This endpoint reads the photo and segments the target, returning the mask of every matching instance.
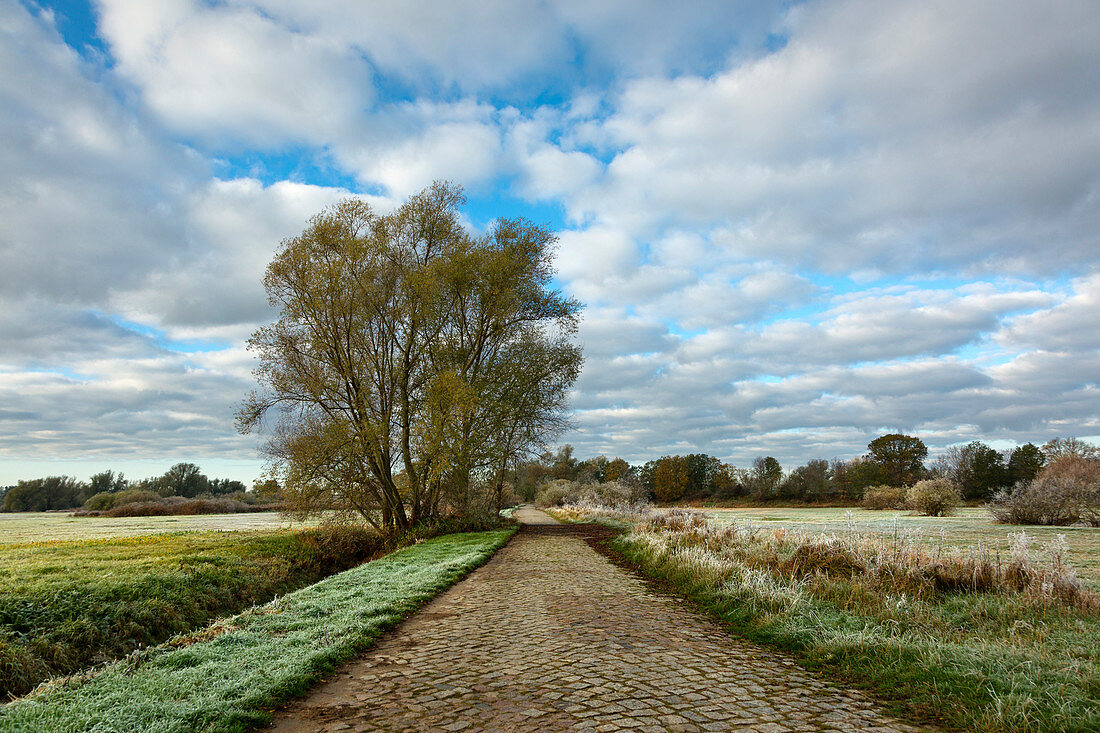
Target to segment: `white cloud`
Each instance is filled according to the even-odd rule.
[[[252,9],[177,0],[165,4],[128,0],[100,0],[101,17],[100,30],[109,42],[120,72],[143,91],[142,99],[172,129],[217,140],[224,137],[250,143],[277,144],[287,141],[323,142],[346,129],[373,101],[373,87],[369,67],[351,48],[280,25]]]

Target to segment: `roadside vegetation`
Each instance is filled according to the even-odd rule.
[[[868,688],[911,716],[961,730],[996,731],[1090,731],[1100,729],[1100,594],[1078,579],[1067,561],[1066,538],[1053,534],[1040,548],[1025,532],[1016,532],[1002,553],[985,544],[963,549],[943,543],[931,546],[899,533],[815,532],[736,521],[719,526],[697,511],[579,506],[558,508],[557,515],[576,521],[612,521],[629,528],[615,543],[625,559],[652,577],[660,579],[728,623],[732,633],[793,652],[805,664],[838,681]]]
[[[0,708],[0,732],[62,733],[92,730],[107,732],[124,731],[192,732],[243,731],[267,721],[275,704],[304,692],[321,677],[371,644],[383,631],[486,560],[511,536],[513,530],[453,534],[422,542],[337,575],[199,631],[72,678],[48,683],[31,695]]]
[[[408,542],[461,527],[437,523],[414,532],[384,537],[371,529],[337,526],[291,531],[243,532],[202,532],[107,539],[35,542],[0,545],[0,697],[23,694],[48,677],[67,674],[195,629],[220,616],[233,613],[317,581]]]

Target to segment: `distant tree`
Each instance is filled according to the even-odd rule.
[[[779,494],[780,485],[783,478],[783,470],[781,465],[775,457],[768,456],[756,458],[748,478],[749,483],[748,488],[749,495],[756,500],[767,500],[776,498]]]
[[[252,491],[257,497],[263,501],[274,501],[280,499],[282,495],[282,489],[278,481],[273,478],[265,478],[261,479],[256,479],[253,484]]]
[[[53,476],[44,478],[20,481],[5,493],[3,503],[3,511],[10,512],[45,511],[68,509],[79,507],[90,496],[89,485],[69,476]]]
[[[929,454],[926,445],[917,437],[900,434],[889,434],[878,437],[868,444],[870,457],[884,467],[886,478],[885,483],[894,486],[909,486],[921,478],[924,472],[923,460]]]
[[[1009,484],[1014,485],[1021,482],[1031,482],[1045,466],[1046,459],[1042,450],[1031,442],[1014,449],[1009,458],[1007,467],[1009,476]]]
[[[607,464],[604,473],[604,480],[610,482],[615,481],[623,483],[628,483],[633,473],[633,467],[622,458],[616,457]]]
[[[883,464],[869,457],[863,456],[846,461],[834,461],[830,468],[832,483],[836,490],[851,500],[861,499],[865,490],[869,487],[882,485],[886,483],[886,469]]]
[[[1042,446],[1042,452],[1046,458],[1046,463],[1051,464],[1063,457],[1074,456],[1090,459],[1100,458],[1100,448],[1074,437],[1068,438],[1054,438]]]
[[[123,490],[129,485],[122,473],[117,474],[111,470],[106,470],[91,476],[89,483],[91,494],[106,493],[111,493]]]
[[[550,475],[553,479],[574,480],[579,461],[575,456],[573,446],[566,444],[560,448],[556,453],[548,453],[543,456],[544,461],[549,463]]]
[[[174,465],[161,477],[160,490],[164,496],[174,495],[188,497],[193,497],[210,491],[210,480],[203,474],[198,466],[192,463],[181,462]]]
[[[210,479],[208,489],[211,494],[220,495],[224,495],[247,491],[246,485],[242,482],[238,480],[226,479]]]
[[[1004,462],[1004,458],[998,451],[983,443],[976,441],[968,445],[969,469],[966,474],[966,482],[958,484],[964,499],[991,499],[996,492],[1010,485],[1009,471]]]
[[[829,477],[829,462],[822,459],[815,459],[802,466],[796,467],[783,482],[780,493],[783,498],[807,501],[813,501],[822,499],[828,496],[831,492]]]
[[[951,446],[938,458],[933,467],[934,472],[940,476],[949,480],[959,489],[963,498],[970,500],[983,500],[991,498],[995,493],[1011,484],[1010,475],[1002,454],[981,441],[973,441],[963,446]]]
[[[594,458],[587,459],[578,462],[574,472],[575,480],[581,483],[601,483],[606,480],[605,474],[608,461],[606,457],[601,455]]]
[[[678,456],[666,456],[656,461],[653,471],[654,496],[657,500],[666,502],[675,501],[683,497],[690,487],[691,479],[691,469],[690,462],[684,457]]]

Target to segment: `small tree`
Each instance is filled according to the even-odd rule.
[[[906,495],[906,504],[911,508],[927,516],[945,516],[950,514],[960,505],[962,500],[958,487],[951,480],[944,478],[935,478],[919,481],[909,488]]]

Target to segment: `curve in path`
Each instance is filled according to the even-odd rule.
[[[424,606],[336,676],[280,713],[270,729],[282,733],[394,730],[469,731],[709,731],[748,730],[772,733],[791,731],[917,731],[915,727],[889,717],[861,693],[828,686],[781,654],[730,637],[717,625],[674,599],[652,593],[644,582],[612,564],[584,541],[582,528],[562,524],[526,506],[515,513],[526,526],[489,563]]]

